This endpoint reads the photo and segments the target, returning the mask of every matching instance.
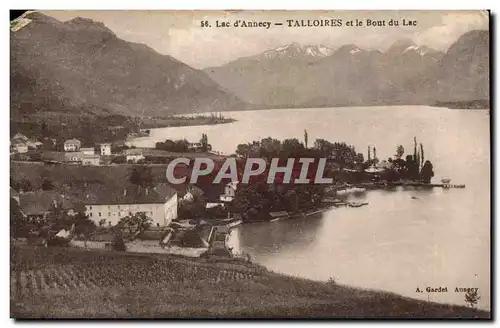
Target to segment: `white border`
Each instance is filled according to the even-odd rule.
[[[416,2],[410,2],[383,0],[373,1],[349,1],[343,2],[319,0],[310,0],[292,3],[289,1],[283,2],[264,0],[248,0],[244,1],[216,0],[205,1],[201,0],[163,1],[142,0],[138,1],[125,0],[119,1],[90,0],[78,2],[72,2],[57,0],[34,1],[22,0],[9,0],[1,3],[3,16],[2,29],[0,35],[0,41],[2,46],[1,57],[1,69],[2,85],[1,92],[2,106],[1,115],[5,116],[0,121],[3,126],[1,130],[2,146],[1,153],[8,154],[8,145],[9,113],[10,109],[9,102],[9,39],[7,11],[11,9],[103,9],[208,9],[268,9],[309,10],[332,9],[342,10],[380,9],[490,9],[498,13],[498,1],[486,1],[482,0],[468,1],[456,1],[439,2],[431,0],[420,0]],[[2,281],[0,293],[2,314],[2,326],[10,326],[15,324],[9,317],[9,264],[5,263],[4,268],[1,273]],[[5,159],[1,161],[2,179],[0,199],[7,201],[9,192],[8,177],[10,176],[8,159],[5,155]],[[3,232],[1,249],[2,255],[6,262],[9,257],[8,216],[6,209],[2,218]],[[44,325],[45,327],[57,324],[48,322],[34,324],[35,326]],[[497,51],[498,39],[498,34],[494,33],[495,52]],[[498,83],[492,93],[499,95]],[[498,65],[495,72],[490,72],[490,77],[497,76]],[[497,142],[494,153],[498,153],[500,147]],[[262,322],[257,324],[263,327],[271,324]],[[94,324],[103,327],[111,322]],[[496,283],[493,298],[497,293],[498,283]],[[497,222],[495,236],[499,238]],[[131,324],[138,326],[145,324],[141,322]],[[495,114],[495,120],[498,125],[498,114]],[[498,315],[498,306],[495,306],[495,314]],[[494,201],[496,204],[499,200],[497,194]],[[186,326],[195,325],[194,321]],[[499,182],[495,178],[495,185]],[[494,259],[491,265],[496,264]],[[57,325],[72,323],[66,322]],[[83,322],[81,324],[85,325],[90,324]],[[125,324],[123,321],[117,324]],[[164,323],[170,325],[175,323]],[[356,322],[355,326],[361,324]],[[424,324],[424,321],[417,324]]]

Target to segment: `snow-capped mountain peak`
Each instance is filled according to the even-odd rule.
[[[269,58],[278,58],[299,56],[303,56],[317,58],[327,57],[333,53],[332,49],[326,46],[322,45],[301,45],[297,43],[293,43],[291,44],[285,45],[265,52],[264,55]]]
[[[409,51],[413,51],[417,52],[420,56],[422,56],[426,55],[429,51],[428,47],[422,46],[413,45],[408,47],[402,52],[405,53]]]

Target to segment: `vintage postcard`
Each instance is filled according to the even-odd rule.
[[[482,11],[27,11],[10,22],[10,316],[17,319],[62,318],[442,318],[491,319],[490,78],[490,12]]]

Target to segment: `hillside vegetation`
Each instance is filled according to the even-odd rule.
[[[190,317],[274,318],[313,317],[333,318],[360,317],[412,317],[489,318],[489,313],[463,307],[446,305],[414,300],[389,293],[351,288],[330,282],[318,282],[272,273],[257,265],[216,261],[207,259],[191,260],[165,255],[141,254],[58,248],[43,248],[21,245],[11,248],[11,316],[17,318],[169,318]]]

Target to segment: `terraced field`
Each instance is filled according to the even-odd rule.
[[[155,254],[140,254],[61,248],[45,248],[22,245],[11,247],[11,316],[17,318],[99,318],[212,317],[390,317],[399,316],[422,317],[472,317],[489,318],[489,313],[466,308],[419,301],[388,293],[369,291],[275,274],[257,265],[218,260],[214,261],[199,259],[194,260]]]
[[[25,295],[31,295],[43,293],[50,290],[74,292],[106,287],[121,287],[134,286],[138,284],[148,284],[184,282],[198,282],[214,283],[247,280],[258,281],[267,278],[261,274],[265,271],[257,266],[253,267],[242,265],[235,266],[229,263],[215,265],[209,262],[184,260],[186,259],[136,254],[114,253],[105,251],[99,252],[70,249],[44,248],[31,248],[32,252],[27,256],[28,247],[16,247],[13,251],[11,262],[11,271],[10,286],[12,299],[21,298]]]

